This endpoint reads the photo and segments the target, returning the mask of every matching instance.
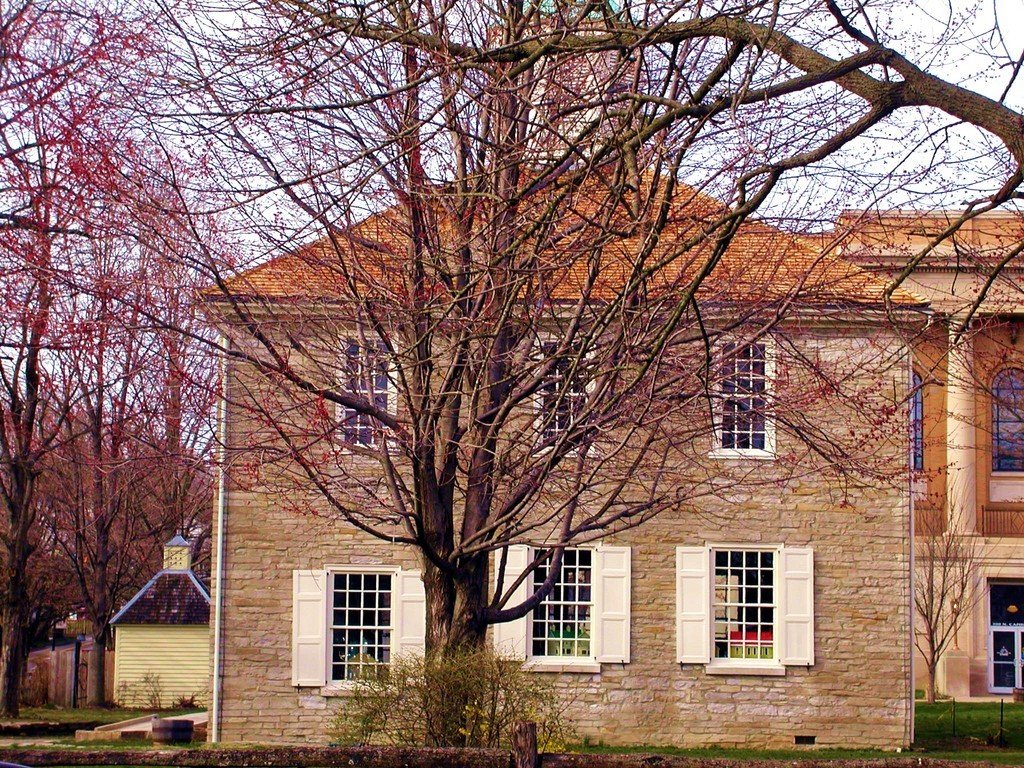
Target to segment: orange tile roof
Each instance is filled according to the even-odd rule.
[[[352,227],[272,259],[227,281],[228,291],[236,297],[296,301],[341,301],[356,295],[366,298],[368,290],[374,300],[402,302],[407,295],[407,221],[397,206],[372,215]],[[884,301],[885,282],[865,270],[815,245],[814,239],[789,234],[758,220],[749,220],[740,225],[728,249],[698,292],[698,299],[707,302],[775,302],[791,300],[800,305],[839,305],[880,306]],[[622,209],[606,210],[606,198],[577,191],[560,209],[557,223],[521,250],[534,260],[523,257],[517,269],[508,268],[507,279],[528,281],[536,294],[550,301],[578,301],[592,268],[598,273],[587,295],[596,301],[617,296],[636,267],[637,257],[646,239]],[[712,252],[712,241],[701,233],[711,230],[726,209],[725,205],[695,190],[681,186],[666,224],[643,262],[647,268],[665,258],[665,265],[647,274],[645,288],[648,296],[683,291]],[[438,285],[455,271],[456,251],[444,238],[454,241],[454,221],[438,214],[438,241],[430,251],[438,266],[433,276]],[[921,306],[926,302],[904,289],[895,290],[890,302],[901,307]],[[546,199],[524,204],[519,215],[524,229],[538,221],[531,205],[542,211]],[[474,231],[471,238],[482,244],[489,232]],[[212,287],[204,292],[205,298],[216,300],[220,292]],[[609,230],[622,228],[622,235],[609,235]],[[694,246],[683,250],[681,245],[694,240]],[[536,246],[543,236],[544,247]]]

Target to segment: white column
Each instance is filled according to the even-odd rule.
[[[977,529],[976,454],[975,433],[976,429],[974,360],[973,342],[966,332],[956,340],[955,335],[962,324],[962,318],[950,317],[949,348],[947,362],[946,399],[946,489],[947,514],[951,530],[961,533],[974,533]]]

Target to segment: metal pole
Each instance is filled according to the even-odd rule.
[[[1005,747],[1006,745],[1004,733],[1004,699],[1000,698],[1000,721],[998,745],[1001,747]]]

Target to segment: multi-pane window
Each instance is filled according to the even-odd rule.
[[[992,458],[994,471],[1024,471],[1024,371],[1016,368],[1009,368],[1002,371],[994,378],[992,390],[993,432]]]
[[[714,618],[714,658],[726,660],[754,660],[765,661],[775,659],[775,622],[776,608],[775,585],[775,550],[741,550],[717,550],[713,551],[714,575],[713,614]]]
[[[557,358],[551,371],[539,389],[540,420],[543,440],[549,440],[568,430],[573,420],[578,417],[587,397],[586,383],[582,362],[576,354],[565,357]],[[559,346],[553,342],[542,346],[545,358],[554,354]]]
[[[387,359],[383,344],[368,348],[351,339],[345,342],[345,354],[343,364],[342,385],[347,393],[363,399],[378,410],[386,411],[388,406],[388,372]],[[377,444],[378,422],[372,415],[344,406],[340,411],[342,436],[345,442],[351,445],[369,447]]]
[[[332,578],[330,624],[331,650],[331,679],[335,681],[354,680],[381,664],[387,664],[390,660],[392,633],[392,573],[333,573]]]
[[[748,344],[728,344],[723,347],[720,374],[721,411],[720,416],[720,447],[725,449],[754,450],[768,450],[766,399],[768,387],[767,360],[767,348],[764,342]]]
[[[585,549],[566,549],[563,554],[561,569],[550,593],[534,610],[532,618],[532,657],[563,657],[586,658],[592,656],[592,626],[593,598],[592,593],[593,551]],[[546,580],[548,569],[544,567],[538,567],[534,573],[534,589],[538,589]]]
[[[912,458],[912,469],[916,471],[923,470],[924,460],[923,437],[923,384],[922,379],[915,371],[912,375],[912,394],[910,404],[910,419]]]

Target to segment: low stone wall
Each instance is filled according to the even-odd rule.
[[[38,749],[0,749],[0,761],[30,766],[177,766],[201,768],[511,768],[510,754],[504,750],[410,749],[375,747],[350,748],[328,747],[263,748],[226,748],[124,750]],[[681,757],[651,754],[546,754],[541,756],[539,768],[791,768],[795,765],[806,768],[994,768],[998,764],[975,760],[955,761],[934,759],[921,755],[871,759],[837,759],[809,752],[806,758],[776,760]]]

